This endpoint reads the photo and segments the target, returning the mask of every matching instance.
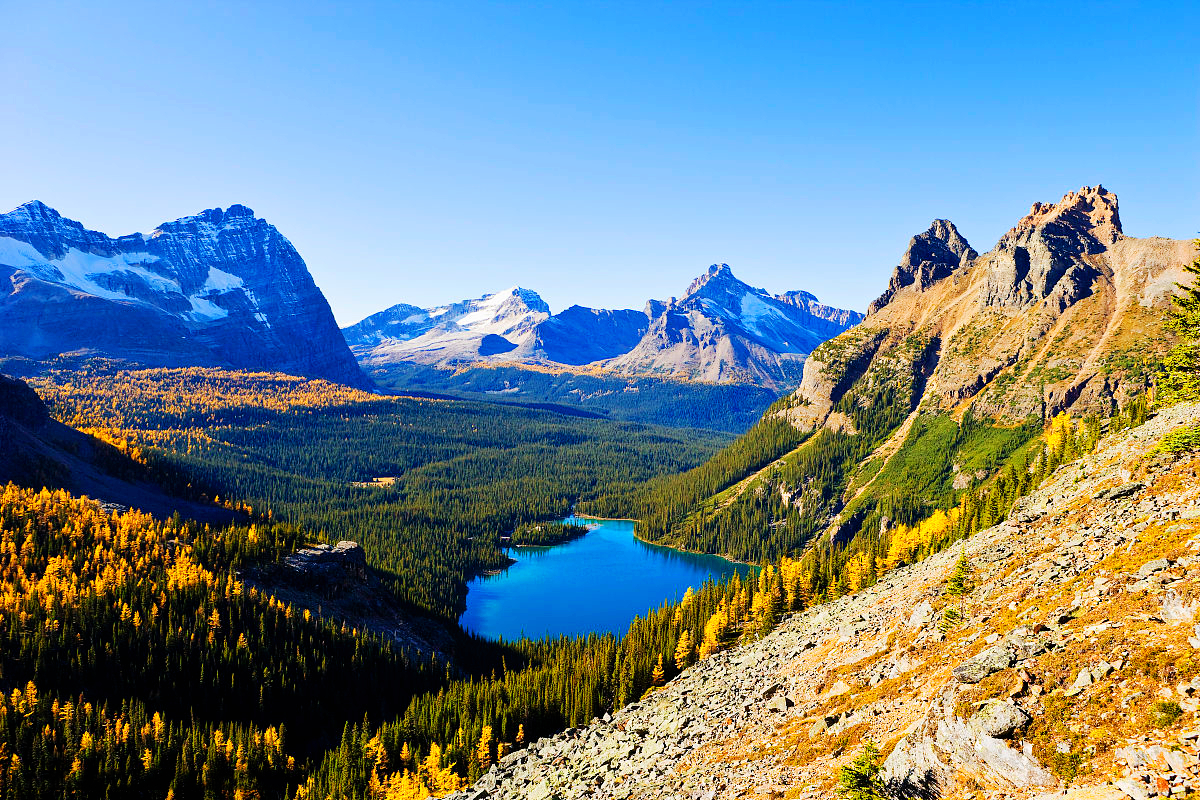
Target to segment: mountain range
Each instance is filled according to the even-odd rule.
[[[588,367],[618,376],[650,376],[716,383],[749,383],[779,389],[797,384],[805,356],[817,345],[862,320],[861,313],[821,305],[813,295],[798,291],[775,296],[739,281],[727,264],[713,265],[690,285],[682,299],[649,300],[643,310],[604,310],[575,305],[555,315],[535,292],[517,286],[476,299],[430,309],[400,303],[343,330],[347,341],[362,364],[373,371],[400,364],[416,364],[458,369],[488,363],[520,364],[532,366]]]
[[[859,313],[823,306],[805,291],[774,295],[737,281],[727,265],[715,265],[692,283],[682,300],[649,301],[643,310],[604,310],[575,305],[555,315],[535,292],[518,287],[431,309],[399,303],[339,332],[330,309],[295,247],[273,226],[242,205],[211,209],[158,226],[150,234],[134,233],[113,238],[67,218],[37,200],[0,216],[0,356],[42,362],[62,356],[104,357],[153,366],[203,365],[278,371],[366,387],[370,383],[355,359],[378,376],[408,365],[459,368],[500,363],[539,367],[585,368],[618,376],[646,376],[704,382],[753,384],[777,391],[796,386],[804,358],[816,345],[861,320]]]
[[[208,365],[279,371],[356,385],[369,384],[346,346],[329,306],[295,248],[277,229],[242,205],[214,209],[160,225],[149,234],[135,233],[114,238],[86,228],[36,200],[0,216],[0,354],[41,361],[68,354],[110,357],[148,365]]]

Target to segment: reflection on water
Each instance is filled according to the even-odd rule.
[[[668,600],[679,599],[689,586],[698,587],[708,580],[719,580],[736,572],[746,575],[755,568],[736,564],[717,557],[688,553],[643,542],[633,535],[634,522],[571,517],[566,521],[593,526],[587,535],[557,546],[513,548],[507,552],[517,562],[499,574],[479,577],[468,584],[467,608],[460,621],[465,629],[490,638],[514,639],[524,635],[533,637],[594,632],[624,633],[631,619]]]

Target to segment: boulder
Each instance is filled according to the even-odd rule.
[[[984,735],[1002,739],[1010,737],[1014,732],[1028,723],[1032,718],[1028,712],[1011,702],[997,701],[989,704],[971,718],[972,727]]]
[[[1097,500],[1115,500],[1124,499],[1135,495],[1144,488],[1144,484],[1139,482],[1131,482],[1115,487],[1099,492],[1096,496]]]
[[[1008,642],[990,647],[971,659],[956,667],[952,671],[953,675],[962,683],[972,684],[977,683],[990,675],[1013,665],[1017,659],[1017,649]]]

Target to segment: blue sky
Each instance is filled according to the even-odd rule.
[[[864,3],[69,3],[0,1],[6,35],[0,59],[6,97],[0,127],[4,158],[0,208],[39,198],[86,225],[116,236],[210,207],[244,203],[278,226],[297,245],[343,326],[397,301],[429,306],[519,284],[539,291],[556,312],[571,303],[627,308],[680,293],[711,262],[728,262],[742,280],[776,291],[805,288],[832,304],[862,309],[883,288],[909,237],[938,217],[952,218],[979,251],[987,250],[1032,204],[1098,181],[1119,194],[1126,234],[1192,237],[1200,230],[1200,62],[1195,48],[1200,12],[1196,3],[868,4]]]

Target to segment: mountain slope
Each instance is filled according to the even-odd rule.
[[[620,374],[648,374],[714,382],[746,382],[775,387],[793,386],[800,374],[805,356],[822,342],[861,320],[858,314],[820,305],[813,296],[799,291],[776,297],[738,281],[726,263],[712,266],[692,283],[682,300],[673,300],[654,311],[654,319],[642,340],[628,352],[609,361],[605,367]]]
[[[650,322],[649,313],[632,310],[603,310],[574,305],[537,324],[531,339],[512,353],[512,357],[576,366],[587,364],[616,357],[631,350],[646,332]]]
[[[136,233],[114,239],[66,218],[36,200],[0,216],[0,353],[40,360],[66,354],[97,354],[152,365],[217,365],[274,370],[362,385],[367,382],[344,343],[328,305],[295,248],[278,230],[242,205],[210,210],[158,226],[148,235]]]
[[[151,471],[110,445],[52,419],[44,403],[32,389],[23,382],[0,375],[0,486],[11,483],[35,489],[62,489],[108,503],[135,508],[165,519],[177,511],[193,519],[214,523],[232,521],[235,515],[227,509],[169,496],[155,481]]]

